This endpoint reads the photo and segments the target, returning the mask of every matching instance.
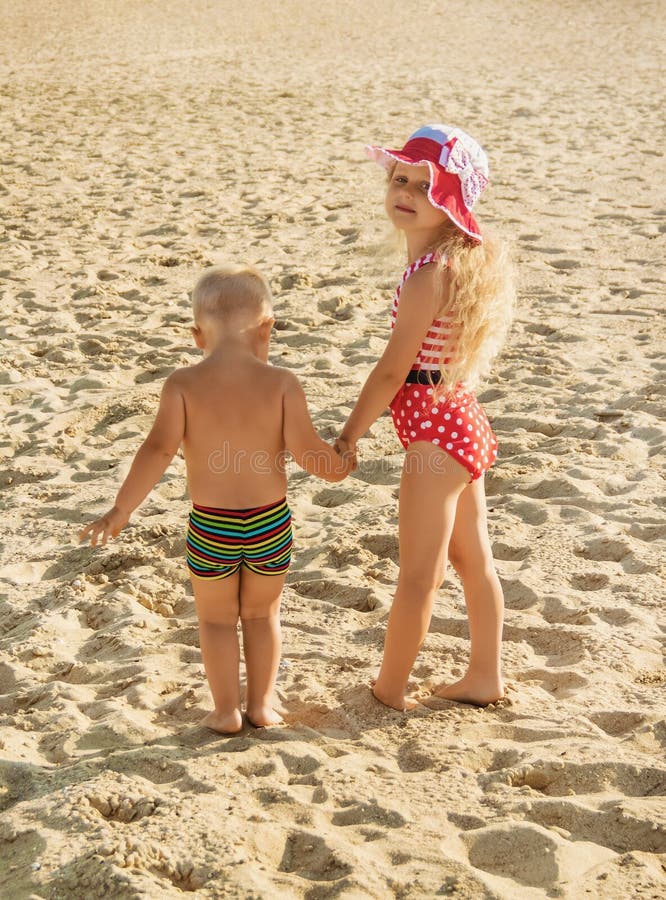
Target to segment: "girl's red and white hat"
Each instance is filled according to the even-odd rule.
[[[430,172],[430,185],[427,196],[432,205],[442,210],[456,226],[476,241],[482,241],[480,230],[471,210],[488,183],[489,168],[486,154],[477,142],[461,128],[440,124],[432,124],[420,128],[410,136],[402,149],[395,150],[374,146],[365,147],[367,155],[376,162],[388,169],[397,162],[413,165],[428,165]]]

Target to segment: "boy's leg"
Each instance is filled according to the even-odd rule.
[[[281,632],[279,614],[281,597],[286,575],[261,575],[243,567],[241,577],[240,602],[240,614],[243,633],[243,645],[247,676],[246,707],[247,718],[255,727],[278,724],[283,720],[273,708],[275,683],[279,666],[281,649]]]
[[[468,471],[448,454],[431,444],[419,442],[409,446],[402,472],[399,501],[399,537],[400,569],[397,588],[388,620],[383,661],[373,692],[376,698],[387,705],[400,710],[417,705],[406,700],[404,695],[411,670],[429,627],[435,595],[444,577],[448,545],[453,526],[458,498],[469,479]]]
[[[237,629],[239,613],[239,599],[240,571],[236,572],[226,578],[217,580],[208,580],[192,576],[192,582],[199,625],[200,645],[203,662],[216,709],[204,718],[202,724],[222,733],[235,733],[242,728],[239,674],[239,645]]]
[[[463,678],[456,683],[444,686],[437,690],[437,695],[448,699],[485,705],[501,698],[504,692],[500,661],[504,603],[501,585],[495,569],[487,525],[484,479],[480,478],[466,488],[459,499],[449,550],[449,559],[462,581],[469,623],[471,649],[469,666]]]

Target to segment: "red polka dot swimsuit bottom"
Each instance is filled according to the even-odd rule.
[[[451,336],[452,318],[448,316],[433,321],[421,345],[418,355],[406,380],[390,404],[391,412],[398,437],[404,448],[417,441],[426,441],[440,447],[468,470],[472,480],[479,478],[490,468],[497,456],[497,442],[485,413],[473,393],[460,386],[456,392],[440,401],[435,401],[432,384],[440,381],[439,360],[446,355],[446,348]],[[406,268],[395,291],[391,317],[391,328],[397,321],[401,292],[405,283],[420,267],[437,262],[435,253],[427,253]]]
[[[393,420],[397,435],[404,448],[417,441],[425,441],[437,445],[467,469],[473,481],[485,474],[497,457],[497,441],[484,410],[472,392],[462,389],[438,402],[433,399],[433,389],[429,384],[405,383],[399,390],[390,405]]]

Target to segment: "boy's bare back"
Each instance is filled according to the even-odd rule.
[[[223,355],[213,354],[194,366],[179,370],[169,379],[182,398],[185,419],[182,444],[187,467],[189,494],[195,504],[239,509],[257,506],[277,500],[285,495],[287,486],[285,470],[285,395],[294,390],[295,377],[289,372],[269,365],[245,352],[226,351]]]
[[[219,508],[245,509],[271,503],[285,496],[287,485],[285,466],[287,453],[308,472],[331,481],[339,481],[348,474],[350,463],[342,460],[331,446],[320,438],[311,421],[302,387],[292,372],[269,365],[241,343],[222,341],[200,364],[175,371],[165,383],[158,413],[147,442],[170,457],[182,446],[186,463],[189,494],[194,504]]]

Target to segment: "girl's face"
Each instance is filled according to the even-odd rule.
[[[390,178],[385,200],[385,208],[390,219],[397,228],[407,232],[418,230],[437,230],[448,218],[444,212],[431,204],[428,198],[428,192],[430,181],[430,171],[427,165],[409,165],[398,162],[395,167]]]

